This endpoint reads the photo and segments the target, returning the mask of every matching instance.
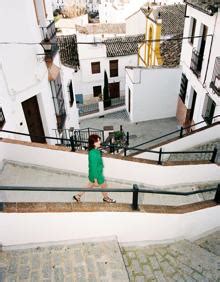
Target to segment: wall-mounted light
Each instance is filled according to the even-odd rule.
[[[52,50],[52,44],[49,39],[45,38],[47,39],[44,40],[40,43],[43,48],[45,52],[48,52]]]

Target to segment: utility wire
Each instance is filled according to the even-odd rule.
[[[210,37],[214,36],[211,34],[207,34],[209,35],[203,36],[204,35],[198,36],[179,37],[166,38],[162,39],[144,40],[136,40],[126,41],[122,39],[123,40],[111,40],[115,38],[115,37],[105,40],[107,41],[103,41],[93,42],[95,41],[89,42],[75,42],[75,44],[80,45],[94,45],[101,44],[106,45],[116,43],[122,43],[120,44],[129,43],[140,43],[155,42],[174,41],[189,39],[194,38],[201,38]],[[43,43],[33,42],[0,42],[0,45],[14,45],[12,44],[19,45],[40,45]],[[53,45],[57,45],[57,43],[52,43],[52,42],[49,44]]]

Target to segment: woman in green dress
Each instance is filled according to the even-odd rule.
[[[89,146],[88,150],[89,150],[88,156],[89,170],[89,181],[88,188],[91,188],[100,186],[101,188],[105,188],[107,187],[103,174],[103,163],[101,155],[101,151],[99,149],[101,145],[101,138],[97,135],[94,134],[89,136]],[[116,201],[109,197],[107,192],[102,192],[103,196],[103,201],[106,202],[111,203],[115,203]],[[86,192],[82,192],[72,197],[75,201],[80,202],[81,196]]]

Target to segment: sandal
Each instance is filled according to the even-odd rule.
[[[104,199],[103,197],[103,202],[112,203],[116,203],[116,200],[112,199],[109,197],[105,197]]]
[[[73,198],[76,202],[80,202],[80,197],[73,196]]]

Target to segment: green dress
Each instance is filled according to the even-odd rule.
[[[93,149],[91,150],[90,150],[88,155],[89,171],[89,178],[90,182],[94,182],[95,180],[96,179],[99,185],[103,184],[105,181],[103,174],[103,163],[101,155],[101,152],[97,149]]]

